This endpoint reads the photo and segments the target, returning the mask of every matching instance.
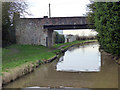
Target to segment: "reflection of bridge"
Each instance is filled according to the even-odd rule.
[[[89,26],[93,24],[88,24],[87,19],[87,17],[82,17],[84,16],[80,17],[55,17],[49,18],[45,16],[44,18],[23,18],[15,17],[20,19],[16,19],[16,35],[17,43],[24,44],[33,44],[42,45],[50,47],[53,45],[53,30],[62,30],[73,29],[71,30],[76,29],[90,29],[90,27]]]

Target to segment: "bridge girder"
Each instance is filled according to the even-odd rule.
[[[94,24],[88,24],[90,25],[86,24],[82,24],[80,25],[76,24],[74,25],[44,25],[44,29],[53,30],[68,30],[73,29],[71,30],[78,29],[80,30],[81,29],[95,29],[91,26]]]

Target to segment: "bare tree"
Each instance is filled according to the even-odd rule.
[[[26,2],[19,2],[15,1],[17,2],[2,2],[2,34],[3,46],[7,44],[11,44],[11,43],[16,41],[12,40],[14,41],[9,40],[11,39],[11,34],[10,36],[11,31],[11,27],[13,31],[14,25],[15,23],[13,21],[14,15],[15,13],[19,13],[24,16],[24,14],[30,14],[27,12],[28,6]]]

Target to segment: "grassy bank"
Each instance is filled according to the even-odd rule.
[[[18,66],[22,65],[26,63],[32,62],[36,62],[36,61],[40,60],[41,63],[45,62],[44,61],[49,59],[57,55],[55,54],[61,51],[60,50],[60,49],[64,49],[69,47],[75,44],[77,44],[90,41],[96,41],[94,40],[85,40],[83,41],[77,41],[66,43],[61,44],[57,44],[52,47],[55,49],[50,49],[43,46],[39,46],[25,45],[14,45],[4,48],[3,47],[2,54],[2,68],[3,72],[7,71],[12,68],[14,68]]]
[[[66,43],[56,44],[52,47],[55,48],[60,48],[61,46],[61,49],[64,49],[69,47],[75,44],[84,43],[84,42],[93,41],[98,41],[96,40],[81,40],[79,41],[75,41]]]
[[[19,66],[25,63],[30,62],[34,62],[38,60],[40,60],[42,63],[45,59],[46,60],[56,55],[54,54],[56,53],[51,52],[51,50],[43,46],[39,46],[25,45],[12,45],[12,46],[5,48],[3,48],[3,52],[1,53],[3,53],[3,57],[1,58],[3,58],[2,63],[2,70],[5,71],[8,69],[13,68],[17,66]]]

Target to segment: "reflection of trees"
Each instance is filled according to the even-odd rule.
[[[63,56],[59,58],[59,62],[62,62],[64,60],[64,56]]]
[[[75,46],[74,46],[68,49],[68,51],[73,51],[79,48],[81,46],[77,45]]]
[[[77,45],[70,48],[69,49],[68,51],[72,52],[73,51],[79,48],[81,49],[84,54],[85,51],[86,46],[87,47],[91,47],[96,44],[98,44],[96,42],[94,43],[88,43],[80,45]],[[93,48],[94,48],[94,47],[93,46]]]
[[[85,47],[87,46],[83,45],[81,49],[84,54],[85,51]]]
[[[95,42],[96,43],[87,43],[82,45],[81,48],[82,52],[84,53],[86,49],[84,48],[91,47],[89,48],[94,48],[96,44],[99,44]]]
[[[84,53],[85,52],[85,48],[89,47],[93,44],[92,43],[88,43],[81,46],[82,53],[83,52]]]
[[[102,63],[101,68],[102,73],[103,72],[110,71],[114,71],[116,67],[115,61],[112,60],[112,57],[103,52],[101,52],[101,65]]]

